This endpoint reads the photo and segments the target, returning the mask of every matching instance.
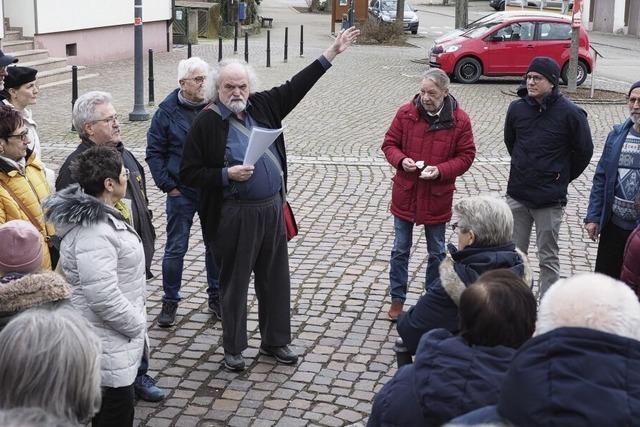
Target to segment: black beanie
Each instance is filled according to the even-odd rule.
[[[556,61],[549,57],[545,57],[541,56],[533,59],[529,65],[527,73],[532,71],[541,74],[555,86],[559,85],[560,71],[559,66]]]
[[[4,80],[4,85],[6,89],[13,88],[17,88],[36,79],[37,70],[33,68],[20,66],[13,66],[6,68],[7,75]]]
[[[636,81],[631,87],[628,93],[628,96],[630,96],[632,91],[637,88],[640,88],[640,81]]]

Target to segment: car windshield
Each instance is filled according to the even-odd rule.
[[[381,10],[384,11],[390,12],[395,12],[397,9],[397,2],[389,1],[384,1],[382,2],[381,3]],[[405,12],[409,11],[413,11],[409,3],[405,1],[404,6],[404,10]]]
[[[465,29],[466,31],[460,35],[470,38],[480,38],[487,34],[491,29],[497,25],[501,24],[501,21],[489,21],[491,22],[477,23],[481,25],[479,25],[469,29]]]

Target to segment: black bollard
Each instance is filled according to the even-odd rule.
[[[287,62],[288,52],[288,27],[285,27],[284,46],[284,62]]]
[[[401,338],[398,338],[395,343],[393,350],[396,354],[397,363],[399,368],[405,365],[412,363],[412,357],[410,353],[404,344]]]
[[[149,60],[148,58],[149,66],[148,75],[149,75],[148,79],[149,83],[149,100],[148,104],[150,105],[154,105],[155,104],[154,99],[154,82],[153,59],[153,49],[148,49]]]
[[[219,63],[222,59],[223,55],[223,42],[222,37],[219,37],[218,50],[218,61]]]
[[[303,25],[301,25],[300,30],[300,56],[303,56]]]
[[[187,57],[190,58],[191,58],[192,54],[192,46],[191,42],[188,42],[187,47]]]
[[[267,46],[266,55],[267,53],[266,67],[270,67],[270,56],[271,52],[270,47],[270,30],[267,30]]]
[[[248,34],[246,31],[244,35],[245,40],[245,44],[244,49],[245,49],[244,54],[244,58],[247,63],[249,62],[249,55]]]
[[[238,50],[238,23],[236,22],[234,26],[234,54],[236,54]]]
[[[72,101],[71,99],[72,107],[72,111],[73,113],[73,108],[78,97],[78,83],[77,66],[73,64],[72,69]],[[72,131],[76,131],[72,120],[72,125],[71,129]]]

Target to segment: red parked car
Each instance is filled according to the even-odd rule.
[[[571,22],[569,18],[558,14],[541,12],[514,13],[508,12],[499,12],[487,16],[470,24],[464,29],[458,29],[435,40],[429,56],[429,66],[440,68],[461,83],[473,83],[478,81],[481,76],[519,76],[524,75],[531,60],[537,56],[547,56],[556,60],[561,68],[561,78],[566,84],[568,67],[570,56],[571,32]],[[577,85],[582,84],[586,80],[587,74],[591,73],[593,64],[587,32],[582,26],[580,30],[579,59],[577,74]]]

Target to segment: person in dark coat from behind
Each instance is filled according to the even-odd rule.
[[[497,405],[483,408],[454,419],[451,425],[472,425],[497,422],[508,423],[518,426],[561,426],[565,427],[604,426],[610,427],[639,425],[640,410],[640,304],[632,291],[621,282],[599,273],[583,273],[555,283],[544,296],[540,305],[536,327],[536,336],[522,346],[514,358],[505,377]]]
[[[486,405],[497,402],[501,383],[516,350],[533,334],[536,316],[536,300],[528,285],[514,273],[505,268],[485,273],[462,293],[459,306],[460,318],[460,334],[455,336],[445,329],[436,329],[424,335],[420,342],[414,363],[402,367],[382,389],[375,398],[368,426],[439,426],[456,416]]]
[[[530,284],[532,277],[526,255],[519,251],[512,241],[513,229],[513,216],[506,202],[495,197],[485,195],[465,198],[454,205],[454,211],[458,219],[453,225],[458,234],[458,250],[448,254],[439,266],[439,276],[432,285],[411,309],[400,315],[397,325],[398,333],[411,354],[415,354],[421,336],[432,329],[443,328],[455,334],[459,331],[458,304],[461,295],[465,288],[477,280],[480,275],[487,271],[504,268],[509,269]]]

